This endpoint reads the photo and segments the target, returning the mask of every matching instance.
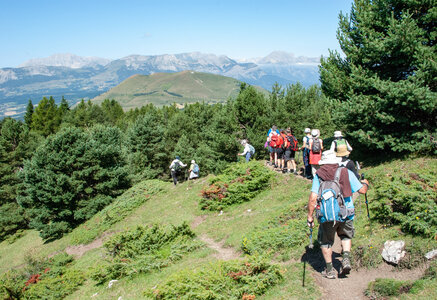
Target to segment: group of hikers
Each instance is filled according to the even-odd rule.
[[[183,167],[184,169],[187,165],[182,162],[179,156],[176,156],[174,160],[171,163],[169,167],[171,171],[171,176],[173,180],[174,185],[177,185],[178,181],[178,177],[180,174],[182,170]],[[198,164],[194,161],[196,160],[191,160],[191,164],[187,172],[188,172],[188,180],[192,180],[198,178],[200,170]]]
[[[286,173],[298,174],[295,158],[296,152],[302,150],[304,167],[303,176],[312,180],[312,185],[308,203],[307,223],[311,233],[314,226],[314,211],[319,222],[318,239],[326,266],[322,273],[323,277],[330,279],[337,279],[337,271],[333,268],[332,257],[332,249],[336,233],[340,239],[342,247],[342,259],[339,274],[343,276],[349,274],[351,270],[350,253],[355,230],[353,223],[355,212],[352,195],[357,192],[366,195],[370,183],[365,179],[360,177],[354,163],[348,157],[353,149],[343,136],[341,131],[335,131],[333,140],[329,150],[324,151],[323,141],[320,137],[320,131],[316,129],[305,128],[301,147],[291,128],[278,130],[275,125],[268,131],[265,146],[268,150],[270,155],[268,163]],[[172,178],[175,185],[177,184],[177,176],[181,168],[186,167],[177,155],[170,165]],[[244,147],[243,152],[237,154],[244,157],[247,163],[255,153],[255,149],[246,139],[241,142]],[[199,166],[192,159],[189,171],[189,179],[199,178]]]
[[[340,239],[342,247],[342,262],[340,271],[341,277],[349,274],[351,269],[350,254],[354,232],[353,220],[355,213],[352,195],[356,192],[366,194],[370,183],[365,179],[360,177],[354,163],[348,157],[353,149],[343,136],[341,131],[335,131],[333,140],[328,151],[324,151],[323,141],[320,137],[320,130],[316,129],[305,128],[301,147],[298,146],[298,141],[290,128],[279,131],[275,125],[268,132],[265,146],[270,151],[270,164],[285,172],[297,174],[295,158],[296,151],[302,150],[304,169],[303,176],[312,180],[312,186],[308,202],[307,224],[311,230],[314,226],[314,210],[319,223],[318,239],[326,265],[322,276],[329,279],[337,279],[337,273],[332,264],[332,249],[336,232]]]

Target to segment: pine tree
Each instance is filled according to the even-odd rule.
[[[354,138],[368,149],[383,149],[387,151],[404,152],[430,151],[433,147],[430,139],[437,137],[437,93],[437,60],[435,39],[437,32],[435,9],[437,1],[403,0],[355,0],[350,15],[340,15],[338,38],[341,48],[345,55],[344,59],[338,52],[331,52],[329,56],[321,61],[320,75],[323,92],[332,99],[339,100],[336,111],[336,117],[348,134]]]
[[[32,120],[32,116],[34,112],[34,107],[32,102],[29,98],[28,104],[26,108],[26,113],[24,117],[25,123],[28,127],[29,128],[31,128]]]
[[[60,119],[59,121],[57,110],[57,106],[53,97],[48,98],[44,97],[39,103],[34,112],[32,116],[32,129],[40,133],[45,136],[49,135],[56,132],[60,124]]]
[[[41,238],[48,239],[57,238],[69,231],[75,226],[89,218],[129,187],[128,174],[121,141],[121,133],[119,129],[99,125],[87,131],[76,128],[65,128],[59,132],[47,138],[43,144],[36,150],[31,160],[25,162],[23,170],[20,174],[23,182],[18,198],[18,202],[26,211],[30,218],[30,226],[40,231]]]

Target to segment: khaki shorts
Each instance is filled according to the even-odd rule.
[[[334,226],[334,222],[327,222],[320,224],[318,234],[318,239],[319,243],[322,248],[331,248],[334,243],[335,233],[337,233],[339,237],[342,241],[345,240],[351,240],[354,236],[354,232],[355,232],[353,224],[353,220],[347,220],[344,222],[336,222]]]

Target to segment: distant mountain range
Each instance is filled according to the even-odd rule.
[[[140,55],[133,55],[114,60],[91,57],[82,57],[70,54],[57,54],[46,58],[29,60],[16,68],[0,68],[0,117],[9,116],[21,117],[30,98],[35,105],[45,96],[53,96],[57,102],[63,96],[73,104],[81,99],[91,99],[107,91],[116,86],[126,79],[136,74],[147,75],[158,73],[170,73],[190,70],[198,72],[217,74],[237,79],[270,90],[275,81],[283,86],[298,82],[305,86],[319,83],[319,77],[318,70],[319,58],[296,57],[292,54],[283,52],[274,52],[265,57],[241,61],[234,60],[226,56],[220,56],[195,52],[182,54],[146,56]]]

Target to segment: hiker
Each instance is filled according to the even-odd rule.
[[[292,169],[294,174],[298,174],[297,173],[295,158],[295,152],[299,149],[298,146],[298,141],[295,136],[294,136],[292,131],[291,128],[287,128],[286,134],[287,146],[285,150],[284,155],[285,167],[288,173],[291,173],[291,169]]]
[[[189,175],[189,180],[195,179],[199,177],[199,172],[200,170],[198,164],[196,164],[195,160],[191,160],[191,164],[189,170],[188,169]]]
[[[318,168],[319,168],[319,161],[320,161],[323,149],[323,141],[320,137],[320,131],[317,129],[312,129],[311,134],[312,137],[309,142],[310,155],[309,158],[309,163],[311,166],[311,171],[312,177],[314,177]]]
[[[352,172],[346,168],[339,166],[340,158],[336,156],[335,152],[330,150],[323,152],[322,157],[319,163],[321,166],[314,177],[308,203],[308,207],[307,224],[310,228],[314,227],[313,213],[315,209],[319,224],[319,232],[318,239],[326,265],[326,269],[322,272],[322,276],[331,279],[335,279],[337,275],[332,263],[332,247],[334,243],[335,233],[340,237],[342,246],[342,267],[340,271],[342,275],[350,274],[351,266],[350,261],[351,241],[354,235],[354,228],[353,224],[354,214],[354,207],[352,194],[356,192],[363,194],[367,192],[369,185],[368,181],[365,179],[360,182]],[[339,198],[333,197],[336,193]],[[338,200],[344,198],[344,202]]]
[[[285,151],[288,146],[288,141],[286,137],[286,133],[284,129],[281,129],[280,131],[279,144],[280,145],[277,150],[278,162],[278,167],[283,173],[286,169],[286,167],[284,161],[284,157]]]
[[[171,175],[175,186],[177,183],[177,177],[179,174],[181,170],[181,168],[188,166],[181,161],[179,156],[176,156],[174,160],[172,162],[169,168],[171,169]]]
[[[358,179],[360,179],[360,176],[355,166],[354,162],[349,159],[349,155],[352,150],[352,148],[346,139],[343,138],[341,131],[336,131],[335,130],[334,135],[335,140],[331,143],[331,146],[330,150],[335,152],[337,157],[341,157],[341,161],[340,161],[339,165],[347,168],[353,172]]]
[[[309,160],[310,152],[310,148],[309,143],[312,137],[311,136],[311,129],[309,128],[305,128],[304,133],[306,134],[303,138],[303,144],[300,150],[303,150],[302,155],[303,155],[304,171],[304,176],[308,179],[312,179],[311,164],[310,166]]]
[[[352,150],[352,148],[348,142],[343,136],[341,132],[342,131],[335,131],[334,134],[334,139],[331,144],[330,150],[335,152],[338,154],[339,150],[340,151],[343,153],[347,151],[348,153],[349,151],[348,155]],[[336,155],[339,156],[345,156],[343,155]]]
[[[255,150],[253,146],[249,144],[247,140],[243,140],[241,143],[244,147],[244,148],[243,152],[238,154],[238,155],[243,156],[245,156],[246,162],[249,162],[250,158],[254,155],[255,151]]]
[[[277,150],[279,143],[279,139],[280,133],[276,126],[274,124],[271,129],[268,131],[267,140],[269,143],[270,161],[270,165],[274,165],[276,169],[277,167]]]

